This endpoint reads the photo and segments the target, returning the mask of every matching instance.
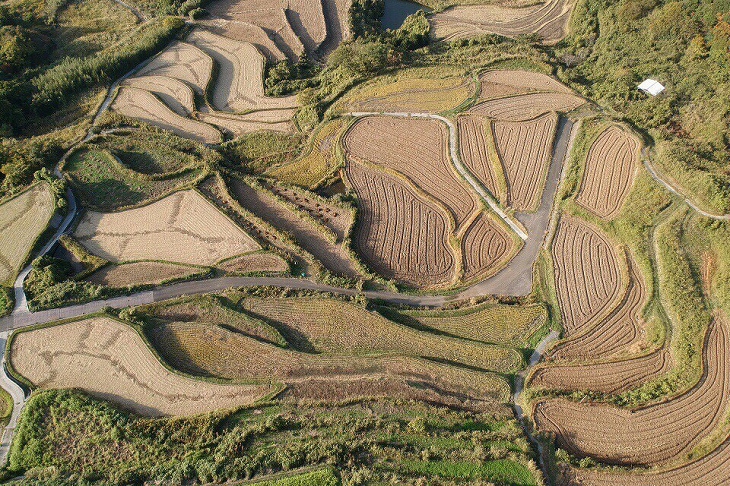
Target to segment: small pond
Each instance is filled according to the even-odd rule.
[[[396,30],[401,26],[407,17],[415,13],[419,10],[430,11],[425,7],[412,1],[404,0],[385,0],[385,12],[382,21],[382,26],[384,30],[387,29]]]

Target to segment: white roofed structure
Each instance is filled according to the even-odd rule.
[[[665,87],[657,81],[652,79],[647,79],[638,85],[638,89],[644,92],[653,96],[656,96],[664,91]]]

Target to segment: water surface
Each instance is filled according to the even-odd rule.
[[[401,26],[407,17],[415,13],[419,10],[430,11],[425,7],[412,1],[404,0],[385,0],[385,12],[382,21],[382,25],[383,29],[387,29],[396,30]]]

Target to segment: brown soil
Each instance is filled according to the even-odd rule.
[[[495,164],[499,164],[499,160],[493,160],[490,154],[496,155],[492,133],[492,127],[489,119],[474,114],[466,114],[458,118],[457,123],[459,138],[460,158],[469,170],[478,180],[495,198],[502,200],[503,196],[499,180],[502,175],[495,172]]]
[[[530,120],[549,112],[569,112],[584,104],[585,100],[573,94],[565,93],[533,93],[524,95],[505,97],[479,103],[469,110],[470,112],[484,115],[497,120],[514,121],[523,121]]]
[[[465,233],[462,242],[463,268],[463,279],[468,282],[477,279],[484,279],[500,270],[514,254],[517,248],[514,241],[506,231],[486,212],[482,212],[475,220]]]
[[[159,262],[135,262],[121,265],[108,265],[95,272],[87,278],[85,280],[95,284],[103,285],[115,288],[152,284],[159,284],[166,281],[183,278],[201,272],[203,269]]]

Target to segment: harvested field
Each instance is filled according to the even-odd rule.
[[[458,134],[460,153],[460,158],[464,164],[483,186],[499,201],[506,203],[506,183],[501,163],[495,147],[491,121],[487,118],[478,115],[466,114],[457,119]]]
[[[305,187],[314,188],[330,175],[340,163],[337,154],[337,141],[341,133],[347,125],[347,119],[339,118],[328,122],[319,128],[313,135],[310,143],[311,149],[302,157],[290,163],[272,170],[267,174],[281,181]]]
[[[190,86],[177,79],[165,76],[150,75],[152,76],[146,76],[129,78],[123,81],[121,85],[149,91],[159,98],[173,111],[177,114],[184,117],[189,115],[196,110],[194,97],[194,93]]]
[[[395,354],[426,358],[443,362],[456,363],[481,370],[504,371],[514,370],[522,365],[522,359],[513,349],[500,347],[418,331],[410,327],[396,323],[356,305],[334,299],[318,298],[300,298],[276,299],[251,297],[242,299],[239,305],[246,311],[269,322],[287,338],[291,347],[320,353],[339,354],[347,353],[356,355]]]
[[[175,193],[150,205],[117,213],[87,212],[80,221],[74,235],[90,252],[112,262],[143,260],[158,260],[201,265],[211,265],[225,258],[261,249],[256,242],[196,191],[190,190]]]
[[[488,303],[454,310],[424,311],[404,311],[396,313],[387,312],[386,316],[396,320],[404,319],[403,322],[416,327],[421,326],[432,329],[437,332],[477,341],[506,345],[523,346],[532,335],[545,324],[547,317],[545,309],[542,305],[515,305],[493,304]]]
[[[297,36],[301,41],[305,50],[309,53],[315,52],[325,40],[327,33],[327,28],[324,15],[322,0],[287,0],[285,13],[290,25]]]
[[[506,93],[510,87],[513,94],[524,94],[535,91],[555,92],[573,94],[572,90],[557,80],[545,74],[530,71],[518,70],[494,70],[483,73],[480,77],[480,82],[482,85],[482,92],[480,95],[480,100],[492,99],[501,96],[494,96],[495,91],[502,90]]]
[[[55,210],[55,203],[54,198],[46,184],[38,184],[30,189],[0,204],[0,283],[10,284],[22,266],[32,248],[34,243],[45,230]]]
[[[326,40],[320,46],[317,55],[322,58],[326,58],[344,41],[350,39],[349,11],[352,4],[352,0],[322,0],[323,9],[327,30]]]
[[[125,116],[138,119],[163,129],[169,130],[178,135],[196,140],[200,142],[213,144],[221,142],[221,133],[213,127],[204,123],[180,116],[172,110],[153,94],[147,91],[128,86],[119,87],[118,93],[109,108]]]
[[[344,139],[346,151],[352,156],[401,173],[424,192],[442,204],[451,214],[455,222],[456,232],[468,221],[475,211],[480,210],[480,202],[470,187],[461,179],[451,164],[449,154],[448,129],[443,123],[428,119],[410,119],[380,116],[370,116],[359,119],[350,129]]]
[[[631,189],[639,158],[640,142],[636,137],[618,126],[611,126],[601,133],[590,148],[586,159],[583,177],[577,197],[576,202],[596,215],[604,219],[611,219],[618,215]]]
[[[547,400],[536,404],[533,414],[537,427],[542,431],[555,433],[559,445],[571,453],[581,456],[591,456],[604,463],[627,465],[657,465],[682,456],[687,453],[718,426],[725,414],[730,398],[730,380],[727,373],[730,363],[729,337],[725,322],[715,321],[710,327],[705,343],[703,376],[693,389],[676,399],[634,410],[621,409],[614,406],[594,403],[577,403],[562,399]]]
[[[295,108],[297,104],[295,96],[276,98],[266,97],[264,93],[263,80],[265,60],[262,54],[250,43],[240,42],[200,29],[196,29],[188,36],[187,40],[201,49],[216,61],[218,65],[216,83],[213,90],[212,101],[217,109],[225,111],[243,112],[251,110]]]
[[[617,361],[568,365],[558,365],[539,368],[532,376],[530,380],[530,386],[563,391],[584,391],[588,390],[608,394],[619,394],[657,378],[670,371],[673,362],[668,352],[661,350],[639,357],[631,357]]]
[[[366,165],[350,161],[346,168],[347,179],[358,195],[359,212],[353,240],[361,255],[371,268],[386,278],[393,278],[411,285],[424,287],[448,284],[454,278],[456,262],[452,249],[449,244],[450,225],[445,213],[440,207],[421,197],[400,178],[370,168]]]
[[[294,126],[289,119],[283,121],[269,122],[255,119],[258,113],[262,113],[262,117],[267,117],[271,112],[254,112],[247,115],[238,115],[218,113],[198,113],[197,118],[204,122],[229,132],[235,137],[254,132],[265,130],[273,131],[283,133],[290,133],[296,131]],[[283,113],[289,113],[286,109]]]
[[[324,236],[322,230],[299,214],[288,207],[272,193],[263,189],[257,189],[238,179],[231,179],[230,188],[233,195],[241,205],[245,209],[267,222],[277,229],[292,236],[298,245],[318,259],[327,269],[336,274],[351,277],[356,277],[360,274],[345,248],[331,241]]]
[[[552,155],[553,142],[559,118],[552,112],[530,121],[526,122],[516,122],[496,121],[493,125],[494,138],[497,152],[504,168],[508,189],[508,205],[518,211],[535,211],[539,205],[544,187]]]
[[[573,94],[563,93],[533,93],[524,95],[504,97],[480,103],[471,108],[469,112],[484,115],[497,120],[514,121],[523,121],[530,120],[549,112],[569,112],[586,103],[584,99]]]
[[[624,294],[620,262],[615,248],[609,240],[586,223],[573,217],[563,216],[558,227],[552,250],[557,295],[561,311],[562,323],[566,336],[570,337],[584,331],[589,324],[606,312],[615,307],[620,296]]]
[[[236,274],[278,273],[287,273],[289,270],[289,264],[278,255],[271,253],[254,253],[227,260],[216,266],[229,273]]]
[[[600,359],[606,358],[621,352],[631,351],[633,347],[643,339],[643,323],[640,316],[641,310],[647,300],[646,285],[633,259],[629,255],[627,259],[629,263],[629,283],[623,298],[616,308],[606,317],[602,319],[596,324],[589,327],[587,331],[568,340],[553,348],[550,354],[550,360]]]
[[[84,279],[89,282],[114,288],[121,288],[145,285],[158,285],[168,281],[186,278],[205,271],[204,269],[160,262],[135,262],[119,265],[107,265]]]
[[[162,76],[177,79],[186,83],[194,89],[197,93],[202,95],[206,90],[210,81],[213,68],[213,61],[211,57],[196,47],[186,42],[177,41],[171,45],[154,58],[135,75],[135,77],[150,76]]]
[[[139,413],[152,416],[169,415],[191,415],[253,403],[275,390],[272,385],[221,385],[194,380],[172,373],[164,367],[150,351],[146,343],[131,327],[109,318],[99,317],[18,334],[12,345],[10,360],[17,371],[40,388],[77,388],[98,397],[114,401]]]
[[[449,40],[467,37],[475,37],[489,33],[512,37],[531,34],[537,34],[542,41],[547,44],[554,44],[561,40],[566,34],[571,13],[575,4],[575,0],[548,0],[528,7],[514,7],[498,5],[467,5],[450,8],[435,14],[431,19],[434,37]]]
[[[483,211],[468,228],[464,234],[462,242],[463,276],[464,281],[482,280],[494,274],[510,261],[519,249],[515,241],[505,229],[494,218],[491,213]]]
[[[251,43],[271,62],[275,63],[287,59],[287,57],[260,26],[241,21],[232,22],[220,19],[206,19],[208,18],[195,21],[209,31],[220,36],[224,36],[237,41]]]

